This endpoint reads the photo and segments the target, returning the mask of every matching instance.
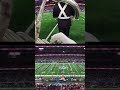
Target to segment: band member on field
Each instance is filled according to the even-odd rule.
[[[69,5],[65,3],[61,2],[57,2],[53,9],[53,16],[54,18],[58,18],[58,24],[59,32],[61,32],[65,34],[65,35],[69,37],[69,33],[71,25],[71,17],[74,16],[75,13],[73,8]]]

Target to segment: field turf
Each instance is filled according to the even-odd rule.
[[[78,76],[82,76],[83,75],[84,77],[85,73],[85,65],[83,64],[67,63],[36,63],[35,66],[35,75],[48,76],[54,76],[52,75],[57,76],[59,76],[65,74],[63,75],[70,76],[74,75]],[[61,67],[65,67],[67,69],[58,69]]]
[[[70,38],[77,42],[77,43],[81,44],[85,43],[85,13],[81,12],[80,15],[79,19],[76,20],[72,22],[72,25],[70,31]],[[44,13],[42,17],[42,21],[41,30],[40,37],[41,39],[45,39],[57,23],[57,19],[55,18],[53,18],[52,13]],[[53,31],[52,35],[58,33],[58,28],[56,28],[54,32]]]

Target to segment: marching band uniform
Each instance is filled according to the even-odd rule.
[[[74,16],[75,13],[73,8],[69,5],[62,2],[59,2],[54,6],[53,11],[53,17],[56,18],[57,16],[58,20],[58,24],[59,32],[61,32],[65,34],[65,35],[69,37],[69,32],[71,24],[71,16]]]

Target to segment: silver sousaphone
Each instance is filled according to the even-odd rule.
[[[80,12],[79,5],[73,0],[53,0],[56,2],[61,2],[66,3],[72,7],[74,9],[75,13],[74,18],[77,19],[79,18]]]
[[[47,2],[47,0],[43,0],[39,13],[36,20],[35,21],[35,41],[36,43],[40,43],[41,41],[39,37],[40,33],[41,25],[42,16],[46,2]],[[61,2],[66,3],[72,7],[74,9],[75,13],[74,17],[72,18],[78,19],[80,15],[80,11],[79,6],[74,0],[53,0],[56,2]],[[54,28],[55,28],[58,26],[56,25]],[[52,34],[50,33],[48,36],[49,36]],[[54,30],[53,28],[52,32]]]

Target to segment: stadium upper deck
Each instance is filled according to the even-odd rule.
[[[72,55],[73,53],[74,55],[77,54],[75,55],[85,56],[85,46],[83,45],[79,46],[73,45],[75,46],[69,45],[71,46],[65,46],[60,45],[56,46],[36,46],[36,55],[47,54],[65,54],[63,55],[67,54],[65,55],[70,54]]]
[[[42,4],[42,0],[35,0],[35,5],[38,6]],[[78,3],[85,3],[85,0],[74,0]],[[46,3],[49,4],[54,4],[55,3],[54,0],[50,0]]]

